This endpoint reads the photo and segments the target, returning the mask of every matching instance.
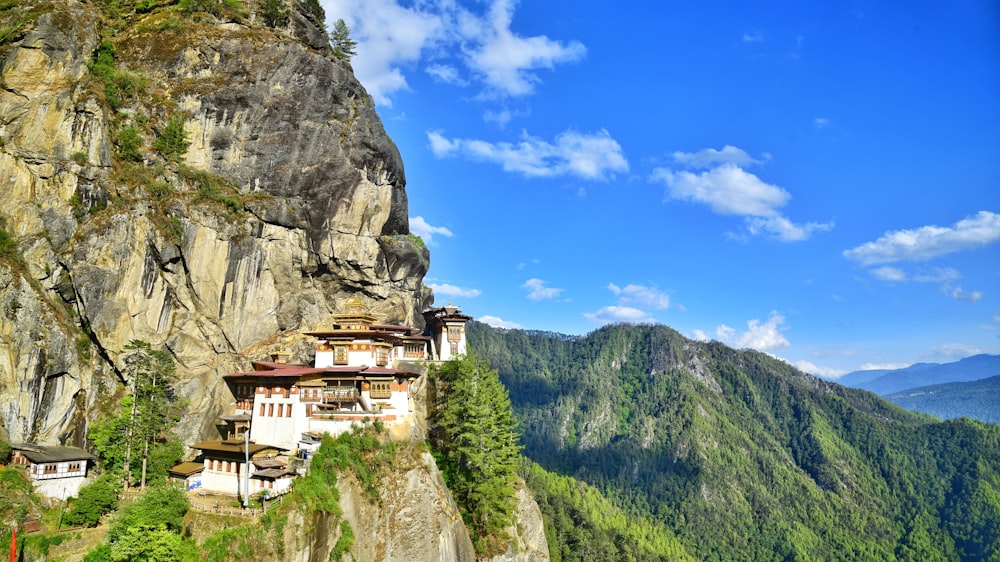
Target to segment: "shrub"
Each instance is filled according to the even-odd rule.
[[[114,510],[117,505],[121,486],[118,478],[111,474],[105,474],[97,479],[91,484],[81,489],[77,498],[73,500],[72,506],[63,519],[64,523],[68,526],[76,526],[81,525],[91,527],[96,526],[99,522],[101,517]]]
[[[119,131],[117,142],[119,156],[124,160],[131,162],[138,162],[142,161],[143,157],[141,150],[143,146],[143,140],[137,128],[133,125],[128,125]]]
[[[190,144],[187,138],[187,134],[184,128],[185,117],[179,115],[175,115],[170,117],[167,124],[156,141],[155,148],[167,158],[175,160],[186,153]]]

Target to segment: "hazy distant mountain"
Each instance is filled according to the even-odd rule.
[[[979,380],[1000,374],[1000,355],[979,354],[951,363],[940,364],[932,363],[918,363],[902,369],[888,370],[855,371],[835,380],[840,384],[847,386],[869,390],[883,396],[913,388],[957,382],[965,382]]]
[[[943,419],[966,417],[1000,424],[1000,375],[970,382],[960,382],[914,388],[887,395],[886,398],[907,409],[930,414]]]

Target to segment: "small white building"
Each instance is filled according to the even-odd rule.
[[[37,494],[50,498],[62,500],[77,496],[85,481],[89,465],[96,462],[96,457],[81,448],[61,446],[45,446],[26,444],[13,444],[11,464],[27,467],[30,478]]]
[[[249,492],[251,496],[265,488],[275,488],[274,481],[286,477],[278,486],[285,492],[295,473],[278,475],[274,469],[284,469],[286,463],[277,457],[286,450],[275,446],[256,443],[252,441],[248,443],[243,439],[209,441],[197,443],[192,447],[201,451],[200,462],[201,467],[199,488],[205,492],[223,495],[242,497],[247,484],[246,480],[249,472]],[[191,463],[183,463],[174,469],[177,469]],[[248,456],[250,460],[249,471],[246,461]]]

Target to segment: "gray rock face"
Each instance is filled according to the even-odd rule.
[[[116,375],[118,355],[135,338],[168,348],[178,362],[181,392],[192,404],[180,430],[188,442],[215,437],[215,421],[232,399],[220,376],[247,366],[242,351],[278,334],[325,326],[344,299],[360,297],[389,322],[419,326],[432,294],[421,283],[430,261],[427,249],[409,239],[403,162],[347,62],[335,60],[322,33],[296,12],[289,34],[249,23],[196,17],[180,26],[167,24],[179,14],[162,10],[132,17],[112,39],[116,69],[144,78],[145,91],[125,100],[116,113],[106,104],[104,86],[87,70],[100,42],[102,17],[94,4],[64,0],[42,5],[20,36],[0,49],[0,216],[23,258],[0,258],[8,282],[0,288],[1,297],[25,303],[19,312],[0,310],[0,323],[14,338],[0,341],[2,393],[15,398],[0,408],[0,436],[13,441],[80,442],[89,421],[122,390]],[[180,164],[165,160],[151,148],[170,116],[183,115],[189,147]],[[143,163],[127,164],[116,158],[115,140],[126,123],[140,130]],[[246,210],[236,212],[198,183],[207,177],[236,186],[226,197]]]

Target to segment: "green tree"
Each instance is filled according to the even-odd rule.
[[[117,505],[121,486],[119,479],[112,474],[108,473],[98,478],[91,484],[81,489],[78,496],[73,501],[70,509],[63,518],[63,522],[68,526],[96,526],[102,516],[114,510]]]
[[[351,38],[350,30],[346,23],[343,19],[338,19],[334,26],[331,42],[334,49],[335,55],[339,58],[349,60],[357,54],[355,49],[358,43]]]
[[[143,157],[142,152],[143,140],[137,128],[133,125],[128,125],[119,131],[117,142],[118,152],[119,156],[123,159],[130,162],[140,162]]]
[[[127,484],[137,480],[144,487],[148,477],[164,478],[169,467],[183,455],[183,448],[172,431],[187,404],[172,390],[176,379],[176,368],[171,355],[162,350],[155,350],[146,342],[134,340],[125,346],[123,375],[126,379],[130,390],[130,395],[123,398],[115,416],[95,423],[88,435],[107,470],[122,472]],[[141,456],[141,464],[133,465],[133,456]]]
[[[187,152],[190,143],[187,139],[187,134],[184,128],[185,118],[180,115],[173,115],[169,119],[167,124],[161,132],[154,145],[156,149],[168,159],[176,160]]]
[[[442,364],[434,373],[444,384],[434,418],[435,445],[442,457],[450,487],[472,532],[477,550],[482,556],[506,550],[506,528],[514,522],[515,486],[520,459],[519,434],[506,389],[500,381],[497,371],[491,369],[487,361],[471,352]]]
[[[261,16],[265,24],[274,28],[281,28],[288,25],[290,18],[290,12],[286,4],[285,0],[262,0],[259,6]]]
[[[304,7],[308,14],[312,15],[315,19],[315,22],[321,27],[325,29],[325,24],[326,18],[325,11],[319,1],[320,0],[300,0],[300,4]]]

